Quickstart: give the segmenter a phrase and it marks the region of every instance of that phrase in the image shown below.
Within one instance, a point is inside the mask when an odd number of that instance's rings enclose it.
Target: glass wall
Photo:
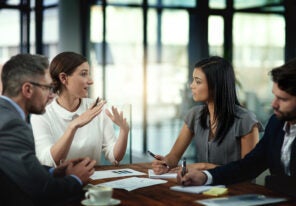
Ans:
[[[234,15],[234,25],[233,32],[234,40],[233,44],[234,50],[233,62],[236,72],[237,78],[241,85],[240,90],[240,98],[245,105],[251,110],[255,112],[264,124],[272,112],[270,104],[273,97],[271,90],[272,82],[268,73],[273,68],[284,63],[285,27],[284,17],[278,15],[246,14],[238,14],[240,13]]]
[[[93,5],[90,10],[90,53],[91,74],[94,80],[94,84],[91,91],[91,98],[102,97],[104,93],[109,104],[121,105],[132,104],[132,149],[134,153],[143,153],[143,144],[147,143],[146,148],[156,153],[165,154],[170,150],[183,124],[183,118],[192,102],[192,96],[186,92],[186,83],[188,79],[188,48],[190,32],[189,12],[193,12],[196,2],[195,0],[186,1],[170,0],[147,0],[148,7],[147,22],[144,22],[142,0],[111,0],[107,1],[105,21],[106,25],[105,39],[103,27],[104,23],[102,1],[97,1],[99,5]],[[285,29],[284,17],[280,15],[240,13],[234,11],[233,26],[233,64],[235,68],[238,81],[239,98],[245,106],[255,113],[264,124],[271,112],[270,102],[272,97],[271,88],[271,83],[268,73],[272,68],[283,63],[284,59]],[[16,9],[0,9],[0,66],[10,57],[20,52],[20,11]],[[226,0],[210,0],[209,5],[208,34],[209,54],[223,56],[225,27],[223,16],[226,5]],[[51,6],[43,11],[43,53],[51,58],[57,54],[59,41],[58,20],[58,7]],[[35,14],[32,8],[30,35],[31,52],[35,53]],[[106,65],[103,65],[103,54],[102,50],[103,40],[106,40]],[[246,8],[245,1],[234,1],[234,8]],[[45,0],[45,6],[58,3],[58,0]],[[143,129],[147,129],[147,140],[143,139]],[[144,128],[144,118],[146,114],[147,128]],[[16,4],[20,1],[7,1]],[[148,106],[145,114],[144,105]],[[143,37],[148,37],[145,43]],[[186,152],[191,153],[191,148]]]
[[[46,9],[43,14],[44,21],[43,26],[43,47],[44,55],[49,56],[50,60],[51,59],[58,53],[58,36],[59,32],[58,19],[58,8],[55,7],[55,8]]]
[[[0,10],[0,23],[1,27],[0,38],[0,65],[1,65],[13,55],[19,53],[20,37],[20,28],[19,11],[15,10]],[[9,21],[7,20],[8,18],[9,16]]]
[[[148,113],[148,141],[147,148],[153,151],[162,151],[162,155],[168,153],[174,142],[180,130],[182,122],[182,98],[186,84],[188,75],[188,57],[187,50],[189,31],[188,13],[186,11],[178,10],[170,10],[166,9],[159,13],[153,9],[149,9],[148,30],[148,43],[149,47],[148,64],[148,83],[147,87]]]
[[[143,144],[143,100],[144,96],[143,83],[144,79],[147,78],[147,101],[148,107],[147,111],[148,125],[148,148],[154,151],[158,151],[161,145],[159,141],[164,141],[168,146],[165,152],[171,147],[172,143],[176,137],[176,131],[180,129],[180,106],[182,102],[182,91],[187,80],[187,71],[188,15],[186,11],[163,10],[161,15],[154,9],[149,9],[148,14],[147,36],[148,42],[148,55],[147,76],[145,77],[143,63],[144,59],[143,46],[143,16],[141,8],[125,8],[108,6],[106,10],[106,19],[107,63],[105,68],[101,66],[102,50],[102,6],[93,6],[91,10],[91,40],[93,47],[91,52],[92,72],[95,84],[93,85],[92,97],[102,96],[104,68],[106,74],[105,78],[106,98],[108,102],[113,102],[116,104],[124,104],[128,103],[132,105],[132,114],[133,152],[142,152]]]
[[[130,9],[126,8],[107,7],[106,14],[106,31],[107,51],[106,49],[107,60],[105,68],[102,67],[102,8],[99,6],[94,6],[91,10],[91,41],[93,49],[91,51],[91,60],[92,74],[94,81],[91,97],[103,96],[103,88],[105,85],[107,103],[117,105],[132,104],[132,118],[133,124],[132,129],[133,139],[137,139],[137,141],[133,143],[133,148],[140,148],[143,143],[141,138],[136,138],[142,127],[142,109],[143,73],[143,67],[142,28],[143,25],[141,15],[141,10],[137,8]]]
[[[210,55],[224,56],[223,52],[224,40],[224,22],[222,17],[220,16],[215,16],[213,15],[209,17],[208,37],[209,39],[209,51]]]

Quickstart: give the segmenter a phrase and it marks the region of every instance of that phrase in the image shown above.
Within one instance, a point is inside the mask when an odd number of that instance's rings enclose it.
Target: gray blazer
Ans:
[[[4,99],[0,98],[0,169],[2,173],[16,185],[37,204],[44,204],[49,202],[53,204],[70,199],[80,197],[82,191],[82,187],[76,179],[71,176],[67,176],[62,178],[54,178],[49,172],[49,168],[41,165],[35,155],[35,148],[33,135],[31,127],[22,119],[20,115],[10,102]]]

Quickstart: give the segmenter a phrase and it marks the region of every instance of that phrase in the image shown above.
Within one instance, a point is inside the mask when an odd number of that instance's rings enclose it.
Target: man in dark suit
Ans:
[[[177,178],[178,182],[183,185],[230,184],[255,178],[265,170],[269,169],[271,175],[266,177],[265,184],[269,188],[295,196],[296,196],[296,109],[296,58],[279,67],[274,69],[270,72],[273,82],[273,86],[272,91],[274,95],[274,99],[272,105],[274,113],[271,117],[266,127],[264,135],[254,149],[242,159],[210,170],[204,171],[190,170],[182,177],[180,172]]]
[[[0,182],[1,193],[0,205],[46,205],[50,204],[55,205],[76,198],[80,198],[82,193],[82,186],[88,182],[89,177],[93,174],[94,170],[95,161],[88,158],[84,158],[68,161],[56,168],[49,168],[41,165],[35,155],[35,148],[33,134],[30,126],[27,120],[30,113],[41,114],[45,111],[45,107],[49,100],[53,98],[52,87],[51,85],[52,81],[50,76],[48,67],[49,63],[47,58],[40,55],[20,54],[13,57],[4,64],[1,76],[3,87],[3,94],[0,98]]]

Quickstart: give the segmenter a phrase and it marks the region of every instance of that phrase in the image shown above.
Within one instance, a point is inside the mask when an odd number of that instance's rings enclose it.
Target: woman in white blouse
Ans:
[[[88,98],[88,89],[93,82],[90,76],[89,65],[86,58],[79,54],[72,52],[64,52],[57,55],[52,61],[50,65],[50,72],[54,91],[57,95],[53,100],[46,108],[46,112],[42,115],[31,115],[31,123],[35,139],[36,155],[42,164],[50,166],[56,166],[63,160],[87,156],[96,160],[98,165],[100,164],[101,154],[104,153],[106,159],[112,163],[117,164],[121,161],[125,154],[128,138],[129,126],[122,113],[112,106],[112,113],[104,107],[106,102],[102,100],[97,102]],[[113,127],[113,122],[121,129],[117,138]]]

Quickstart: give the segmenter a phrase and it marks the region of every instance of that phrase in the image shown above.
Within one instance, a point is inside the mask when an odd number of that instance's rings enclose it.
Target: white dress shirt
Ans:
[[[291,148],[293,147],[291,147],[296,135],[296,124],[294,124],[292,125],[287,122],[286,122],[283,129],[285,132],[285,134],[283,144],[281,150],[281,161],[284,167],[285,171],[285,172],[289,177],[290,175],[290,166]]]

